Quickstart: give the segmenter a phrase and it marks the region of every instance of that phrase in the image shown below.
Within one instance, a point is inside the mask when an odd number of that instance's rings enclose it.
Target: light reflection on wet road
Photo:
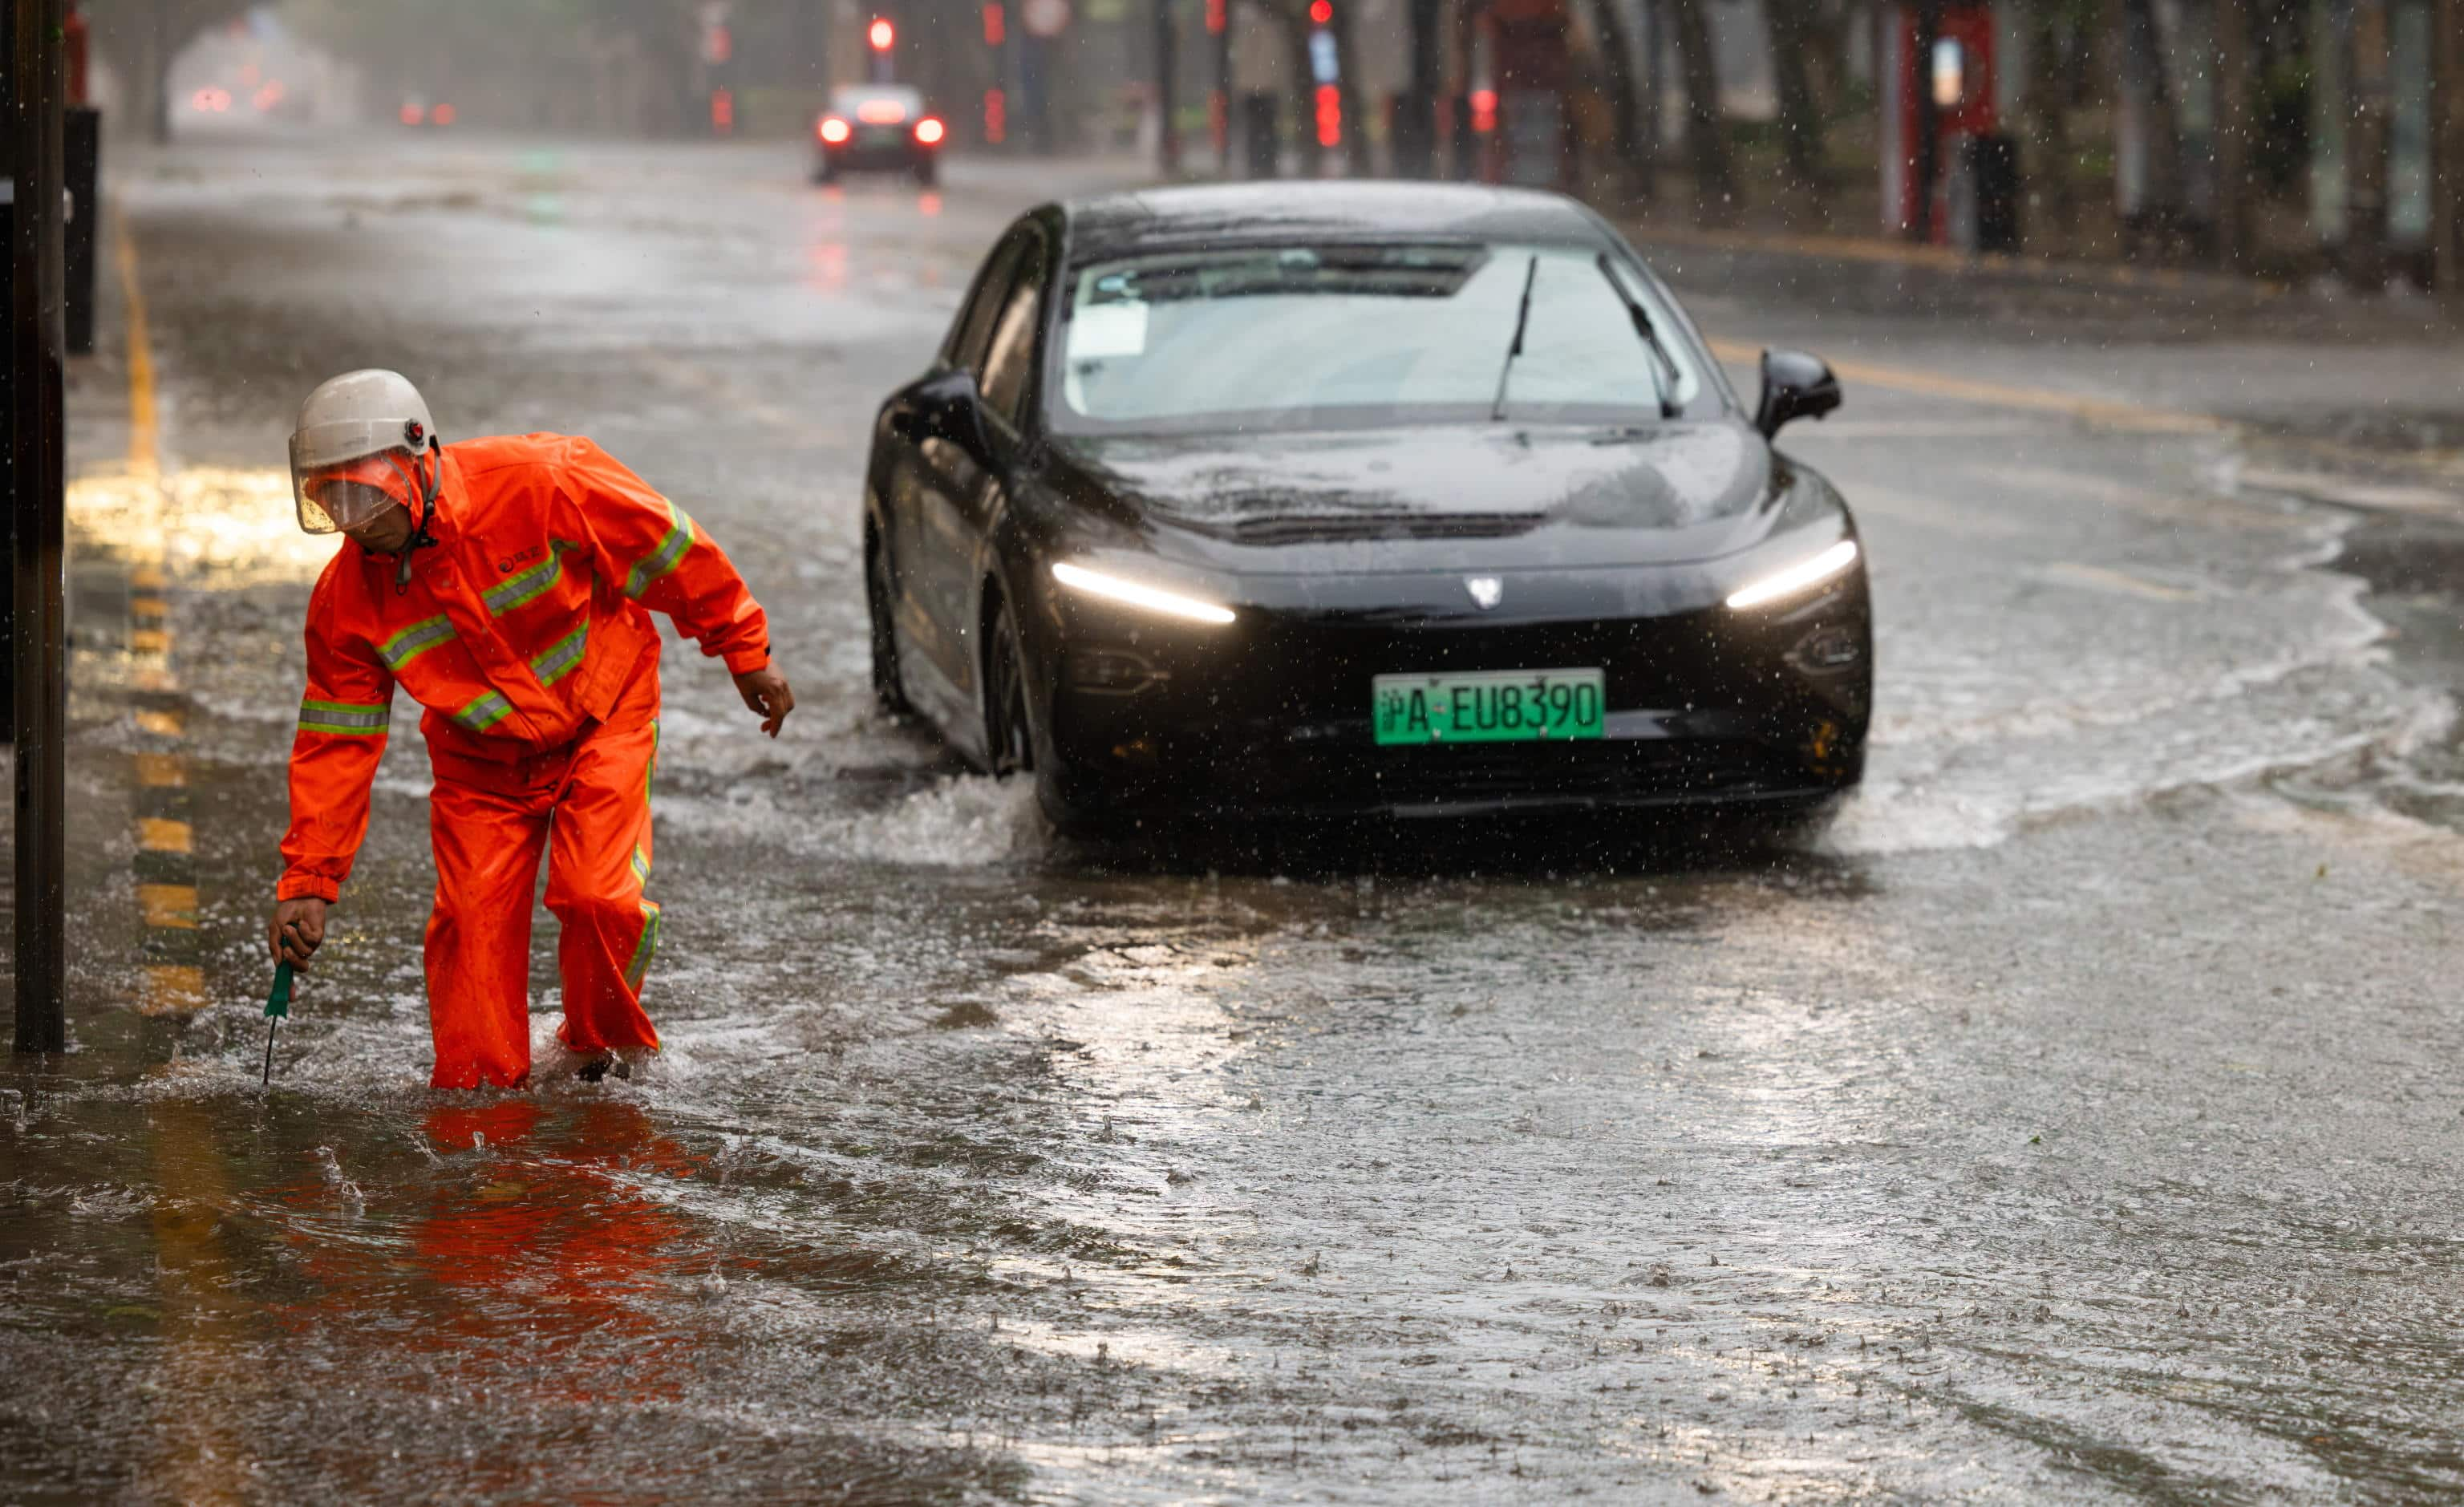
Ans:
[[[2231,435],[2127,433],[1882,391],[1790,442],[1860,506],[1876,567],[1882,708],[1871,789],[1811,852],[1701,843],[1603,857],[1544,831],[1419,858],[1226,853],[1162,866],[1052,844],[1024,802],[869,710],[854,543],[863,427],[879,394],[924,360],[982,247],[1032,195],[1105,182],[1102,169],[956,166],[942,200],[879,185],[810,189],[791,148],[500,148],[473,136],[342,191],[324,149],[189,150],[125,183],[165,371],[170,510],[91,484],[84,528],[168,530],[213,1010],[185,1027],[124,1008],[134,924],[101,901],[80,914],[79,1051],[55,1078],[10,1078],[0,1210],[0,1481],[40,1497],[1221,1500],[2042,1498],[2431,1497],[2461,1489],[2453,838],[2383,798],[2438,776],[2447,697],[2382,642],[2384,604],[2326,567],[2356,516],[2233,481],[2246,443]],[[422,751],[400,725],[338,943],[304,995],[273,1097],[255,1100],[259,919],[271,880],[306,583],[322,552],[291,533],[278,457],[292,404],[318,376],[368,360],[408,369],[452,431],[580,428],[676,493],[747,568],[806,705],[778,746],[749,736],[722,676],[673,653],[658,811],[670,935],[651,1000],[671,1050],[642,1081],[447,1102],[427,1092],[416,945],[429,887]],[[1713,335],[1913,352],[1923,326],[1696,290]],[[81,784],[79,870],[99,888],[126,866],[126,796],[100,773]],[[124,710],[97,689],[81,705],[81,752],[125,749]],[[2033,350],[2043,381],[2093,387],[2123,362]],[[2013,348],[1978,340],[1971,375],[2009,382]],[[554,1026],[553,961],[541,928],[539,1040]]]

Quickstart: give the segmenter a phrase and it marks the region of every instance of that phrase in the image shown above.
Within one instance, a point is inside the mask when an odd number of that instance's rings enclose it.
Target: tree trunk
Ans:
[[[2029,181],[2042,212],[2042,222],[2053,233],[2046,248],[2057,253],[2067,251],[2077,229],[2078,207],[2072,178],[2076,156],[2067,129],[2072,82],[2065,65],[2065,8],[2053,0],[2038,0],[2029,11],[2029,76],[2022,102],[2028,139],[2034,146],[2027,164]]]
[[[1686,142],[1697,224],[1716,226],[1731,223],[1735,213],[1735,187],[1722,116],[1717,60],[1713,52],[1704,0],[1667,0],[1686,94]]]
[[[2255,218],[2259,195],[2250,166],[2255,120],[2252,96],[2254,66],[2251,0],[2215,0],[2214,11],[2217,70],[2214,112],[2215,211],[2215,258],[2221,270],[2238,273],[2250,271]]]
[[[2351,115],[2345,152],[2347,167],[2346,279],[2357,290],[2374,292],[2384,287],[2387,277],[2387,205],[2391,107],[2391,75],[2387,0],[2359,0],[2353,10],[2350,53]]]
[[[1823,120],[1809,79],[1808,54],[1814,24],[1813,0],[1764,0],[1763,8],[1777,100],[1777,123],[1780,131],[1784,165],[1792,187],[1819,207],[1828,193]]]
[[[1442,0],[1409,0],[1406,9],[1408,69],[1406,93],[1395,129],[1393,146],[1394,169],[1397,177],[1429,178],[1437,176],[1437,102],[1441,86],[1442,43]]]
[[[1611,167],[1605,187],[1612,206],[1645,206],[1652,201],[1654,185],[1653,144],[1645,127],[1636,76],[1637,55],[1630,38],[1620,0],[1591,0],[1601,50],[1612,119]]]
[[[2435,20],[2433,93],[2433,241],[2435,252],[2434,283],[2450,302],[2464,303],[2464,0],[2440,0]]]
[[[1291,0],[1281,0],[1270,8],[1284,33],[1288,55],[1287,65],[1291,71],[1298,151],[1302,177],[1316,177],[1322,174],[1325,156],[1316,128],[1315,81],[1309,42],[1311,28],[1304,4]]]
[[[2123,39],[2127,55],[2141,73],[2147,136],[2146,223],[2159,238],[2160,248],[2168,248],[2182,228],[2187,207],[2177,95],[2171,81],[2165,34],[2151,0],[2125,0]]]
[[[170,70],[173,58],[168,32],[167,0],[152,0],[143,25],[142,56],[139,73],[139,87],[146,92],[145,113],[149,137],[158,145],[169,144],[171,134]]]
[[[1157,168],[1167,182],[1180,175],[1181,159],[1177,119],[1177,33],[1170,0],[1152,0],[1152,20],[1154,32],[1154,101],[1157,116]]]

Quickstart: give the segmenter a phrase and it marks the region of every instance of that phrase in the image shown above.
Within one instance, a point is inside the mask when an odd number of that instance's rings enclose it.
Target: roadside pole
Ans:
[[[63,0],[11,0],[8,31],[6,121],[11,181],[10,397],[8,460],[11,510],[13,620],[11,625],[15,722],[14,893],[15,1046],[20,1053],[65,1050],[64,936],[64,362],[63,111],[65,89]]]

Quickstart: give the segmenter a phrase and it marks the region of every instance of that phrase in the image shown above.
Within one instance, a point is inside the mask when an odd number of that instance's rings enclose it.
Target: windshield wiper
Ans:
[[[1529,262],[1512,338],[1501,369],[1492,407],[1491,422],[1500,422],[1504,419],[1507,387],[1513,362],[1523,351],[1538,261],[1535,253]]]
[[[1629,292],[1615,272],[1608,254],[1604,252],[1595,258],[1598,271],[1627,310],[1632,324],[1656,360],[1655,384],[1662,418],[1676,417],[1678,411],[1670,395],[1679,376],[1675,360],[1659,336],[1647,311]]]

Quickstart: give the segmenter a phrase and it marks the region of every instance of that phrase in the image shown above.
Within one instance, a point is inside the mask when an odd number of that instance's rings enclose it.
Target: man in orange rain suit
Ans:
[[[290,761],[291,820],[269,940],[276,958],[303,965],[315,951],[363,836],[396,686],[420,704],[435,778],[430,802],[437,885],[425,951],[438,1088],[522,1085],[531,1072],[527,990],[534,887],[543,843],[549,854],[548,907],[560,918],[564,1047],[582,1057],[586,1079],[659,1043],[639,997],[660,931],[660,906],[644,897],[653,851],[648,790],[656,756],[660,641],[648,613],[657,609],[731,670],[740,694],[773,738],[795,703],[788,683],[770,666],[766,617],[725,555],[684,513],[588,440],[540,434],[440,444],[417,390],[394,372],[361,371],[331,380],[310,395],[292,441],[295,497],[303,529],[350,536],[314,588],[306,628],[308,682]]]

